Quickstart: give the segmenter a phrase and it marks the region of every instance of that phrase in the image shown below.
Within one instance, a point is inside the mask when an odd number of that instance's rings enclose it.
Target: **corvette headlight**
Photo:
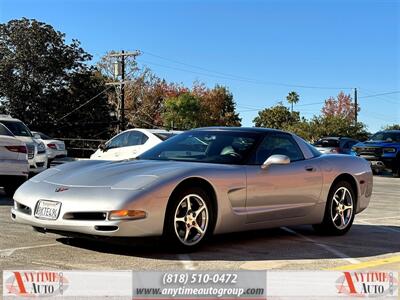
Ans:
[[[395,153],[396,152],[396,148],[383,148],[383,152],[386,153]]]
[[[146,213],[145,211],[137,210],[115,210],[109,212],[108,217],[109,220],[133,220],[142,219],[146,217]]]
[[[149,185],[158,179],[158,176],[152,175],[137,175],[137,176],[125,178],[112,186],[111,189],[135,190],[138,190],[143,188]]]

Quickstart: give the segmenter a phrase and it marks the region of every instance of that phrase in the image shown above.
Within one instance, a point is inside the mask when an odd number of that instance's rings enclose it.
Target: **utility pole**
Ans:
[[[120,115],[120,131],[124,131],[125,129],[125,87],[124,89],[125,82],[124,84],[125,78],[125,54],[124,50],[122,50],[121,55],[121,96]]]
[[[121,78],[120,82],[115,82],[107,83],[107,85],[120,85],[120,111],[119,130],[120,132],[125,130],[126,126],[125,115],[125,89],[124,87],[126,83],[125,78],[126,73],[125,72],[125,57],[130,56],[136,57],[141,54],[139,50],[132,52],[126,52],[123,50],[119,53],[114,53],[107,55],[110,57],[115,57],[118,59],[115,63],[114,72],[114,76],[116,77],[120,76]]]
[[[357,126],[358,118],[358,105],[357,92],[357,88],[355,88],[354,91],[355,108],[355,123]]]

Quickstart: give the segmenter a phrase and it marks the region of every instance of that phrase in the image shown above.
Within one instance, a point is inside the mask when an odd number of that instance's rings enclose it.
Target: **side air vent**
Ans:
[[[114,231],[118,230],[118,226],[95,226],[95,229],[98,231]]]

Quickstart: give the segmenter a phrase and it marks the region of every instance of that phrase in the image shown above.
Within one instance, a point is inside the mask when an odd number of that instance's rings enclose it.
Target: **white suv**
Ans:
[[[29,170],[29,165],[27,157],[27,148],[24,142],[21,141],[14,137],[12,133],[4,126],[0,124],[0,186],[2,186],[7,195],[12,196],[17,187],[26,180],[28,176]]]
[[[10,116],[6,115],[0,115],[0,123],[4,125],[8,130],[12,132],[15,137],[26,144],[28,151],[28,159],[31,173],[39,173],[47,169],[48,161],[48,157],[46,152],[46,148],[43,142],[35,140],[32,134],[26,125],[21,121]]]

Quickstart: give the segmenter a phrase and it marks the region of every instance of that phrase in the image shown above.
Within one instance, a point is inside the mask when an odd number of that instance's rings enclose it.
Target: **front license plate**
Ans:
[[[35,212],[35,216],[36,218],[52,220],[56,220],[58,217],[60,210],[61,206],[61,202],[50,201],[40,200],[37,205]]]

